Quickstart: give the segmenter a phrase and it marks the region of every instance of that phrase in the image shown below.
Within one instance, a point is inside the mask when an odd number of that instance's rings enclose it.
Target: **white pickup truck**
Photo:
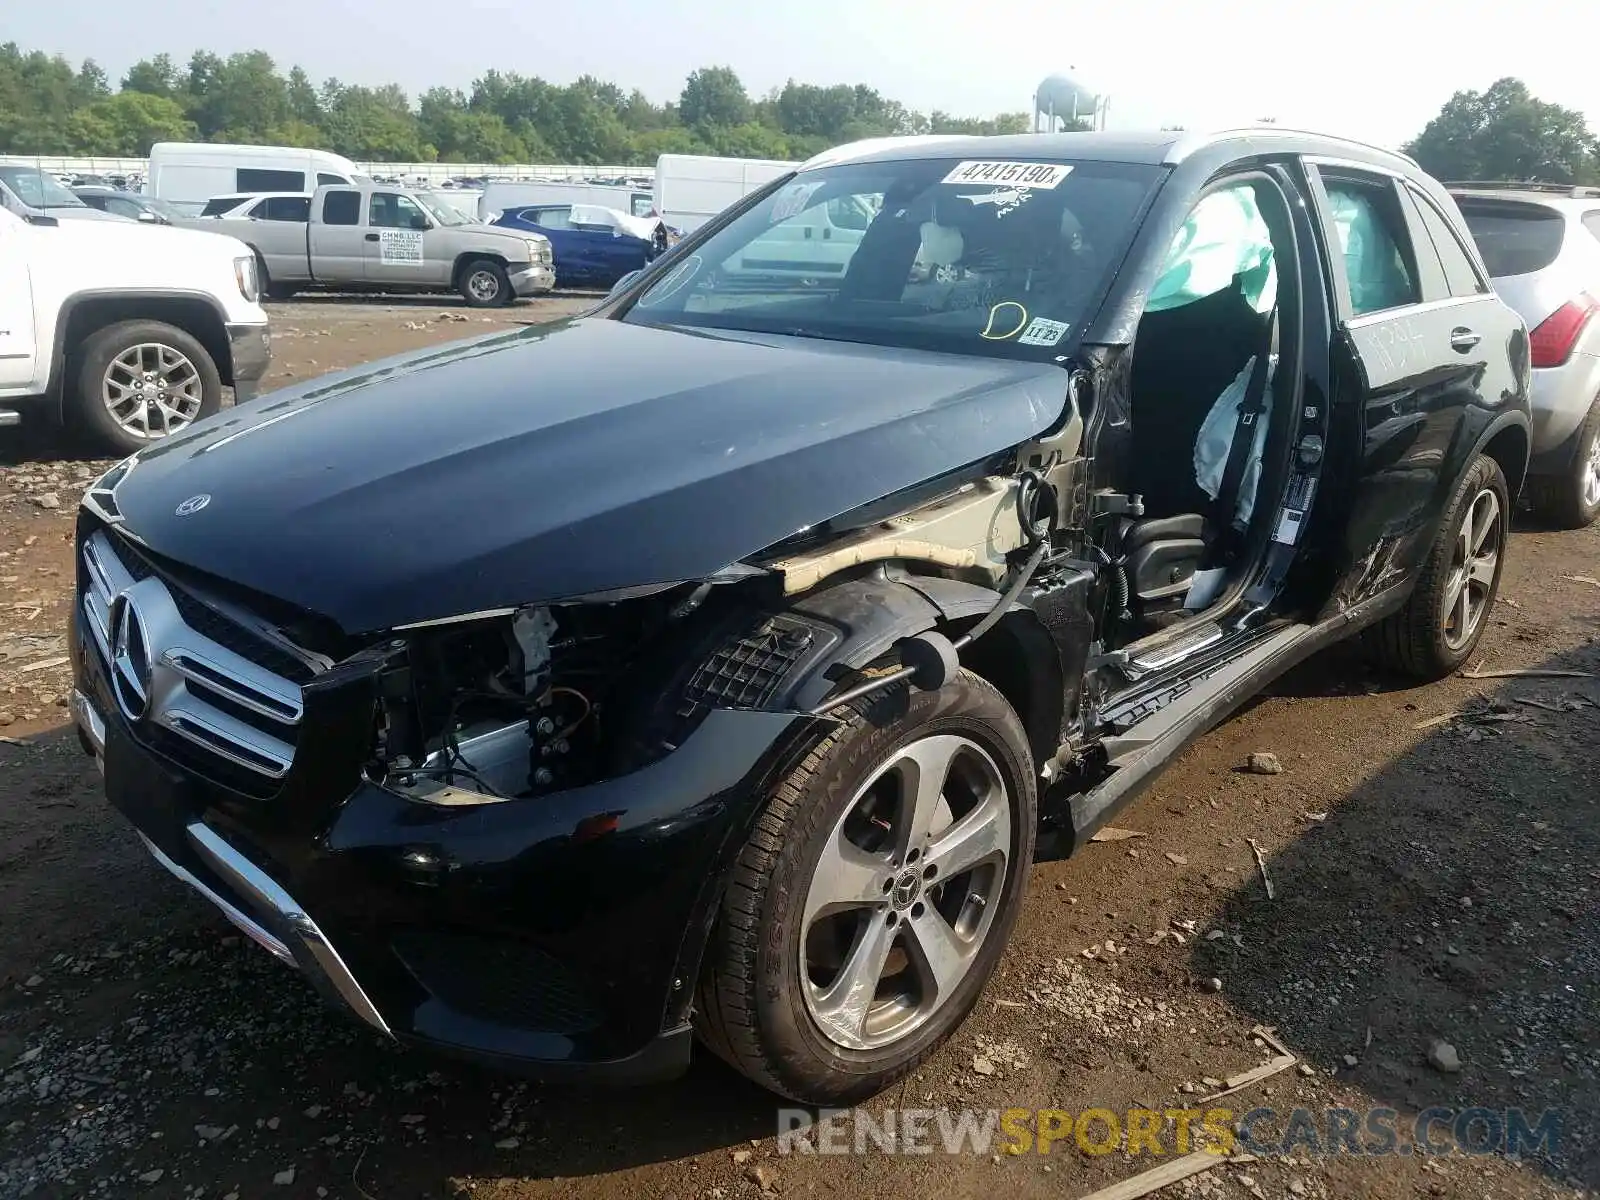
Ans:
[[[473,307],[503,306],[517,297],[547,292],[556,284],[550,241],[539,233],[486,225],[412,190],[369,183],[321,187],[313,195],[268,194],[260,202],[233,208],[226,216],[185,221],[192,229],[213,229],[239,238],[256,253],[264,290],[270,298],[286,298],[305,288],[394,292],[457,291]]]
[[[219,410],[225,386],[233,387],[235,402],[252,398],[271,356],[267,316],[258,303],[256,260],[250,249],[233,238],[129,221],[56,221],[48,216],[25,219],[0,208],[0,425],[17,425],[24,416],[54,420],[85,433],[111,452],[129,453]]]

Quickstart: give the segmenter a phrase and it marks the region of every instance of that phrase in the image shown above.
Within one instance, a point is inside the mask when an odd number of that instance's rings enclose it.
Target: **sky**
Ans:
[[[285,68],[298,62],[318,81],[330,76],[361,84],[399,83],[413,95],[435,84],[465,88],[487,68],[514,71],[564,84],[584,73],[643,90],[655,101],[675,99],[689,70],[705,65],[730,65],[755,97],[791,79],[819,84],[864,82],[912,108],[975,117],[1028,109],[1038,81],[1063,71],[1109,97],[1109,127],[1219,127],[1263,118],[1395,147],[1416,134],[1457,89],[1482,89],[1504,75],[1518,76],[1541,99],[1579,109],[1600,133],[1600,3],[1592,0],[1111,0],[1092,6],[1063,0],[612,0],[449,0],[277,0],[261,5],[182,0],[107,5],[103,0],[8,0],[0,38],[78,60],[92,56],[116,82],[133,62],[165,50],[182,62],[192,50],[266,50]]]

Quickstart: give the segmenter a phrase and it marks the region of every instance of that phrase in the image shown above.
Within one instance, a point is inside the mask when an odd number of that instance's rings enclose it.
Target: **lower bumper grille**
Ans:
[[[604,1022],[580,978],[556,958],[528,944],[473,934],[410,931],[393,938],[394,953],[423,987],[449,1007],[466,1015],[516,1028],[571,1035],[597,1030]]]

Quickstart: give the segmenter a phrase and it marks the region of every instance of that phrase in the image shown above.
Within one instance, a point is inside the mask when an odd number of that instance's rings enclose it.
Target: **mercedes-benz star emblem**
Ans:
[[[186,516],[197,512],[207,507],[211,500],[210,494],[202,493],[190,497],[176,506],[174,515],[181,516]]]
[[[130,721],[137,721],[145,712],[149,703],[149,690],[152,668],[149,643],[144,624],[133,600],[124,595],[118,601],[113,613],[112,676],[113,687],[119,706]]]

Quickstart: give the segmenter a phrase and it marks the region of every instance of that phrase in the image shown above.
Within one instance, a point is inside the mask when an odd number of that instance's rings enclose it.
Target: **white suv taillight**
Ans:
[[[1600,310],[1600,302],[1586,293],[1580,293],[1577,297],[1563,305],[1542,322],[1530,335],[1532,367],[1547,368],[1561,366],[1567,362],[1579,337],[1595,313]]]

